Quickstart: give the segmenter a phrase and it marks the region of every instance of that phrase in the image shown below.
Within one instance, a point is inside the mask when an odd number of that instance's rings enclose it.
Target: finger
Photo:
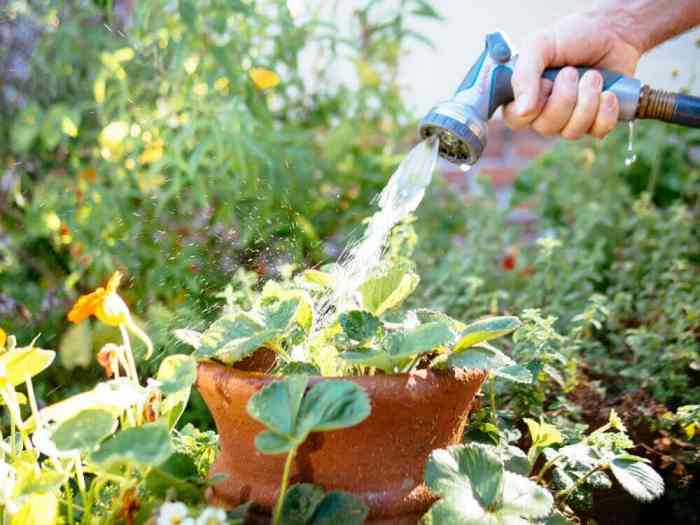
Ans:
[[[512,102],[503,107],[503,118],[507,125],[512,129],[517,130],[529,125],[542,111],[553,88],[553,82],[547,79],[541,79],[540,83],[538,100],[534,111],[530,115],[522,116],[517,112],[516,103]]]
[[[602,75],[598,72],[594,70],[589,70],[582,77],[578,87],[578,95],[576,105],[574,111],[565,127],[561,132],[562,137],[569,140],[575,140],[579,139],[586,134],[593,124],[598,110],[603,81]]]
[[[578,94],[578,73],[576,69],[572,67],[565,67],[560,71],[555,80],[552,92],[543,110],[540,114],[532,123],[532,128],[537,132],[546,137],[552,136],[559,133],[563,130],[570,118],[575,108]]]
[[[540,35],[522,50],[515,65],[511,82],[513,89],[515,101],[514,111],[521,117],[536,115],[537,103],[539,99],[540,81],[542,74],[554,55],[554,45],[549,35]]]
[[[606,91],[600,95],[599,108],[594,122],[588,133],[597,138],[603,138],[614,129],[617,123],[619,115],[619,104],[616,94]]]

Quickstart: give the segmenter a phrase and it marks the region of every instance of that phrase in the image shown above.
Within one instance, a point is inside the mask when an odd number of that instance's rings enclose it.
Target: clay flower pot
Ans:
[[[431,450],[459,443],[476,393],[487,376],[482,370],[453,370],[437,373],[425,369],[409,374],[345,377],[364,388],[371,399],[372,411],[368,418],[356,426],[331,432],[311,434],[297,452],[289,484],[304,482],[316,484],[327,490],[342,490],[353,494],[369,507],[370,523],[415,523],[435,500],[422,483],[424,466]],[[265,428],[247,415],[246,406],[250,397],[267,384],[279,378],[256,372],[244,371],[213,363],[199,364],[197,386],[213,415],[220,437],[220,452],[210,474],[226,474],[228,478],[212,488],[210,497],[214,503],[230,507],[248,501],[256,502],[257,510],[270,513],[277,498],[286,455],[263,455],[254,446],[255,436]],[[327,379],[322,377],[310,378],[310,385]]]

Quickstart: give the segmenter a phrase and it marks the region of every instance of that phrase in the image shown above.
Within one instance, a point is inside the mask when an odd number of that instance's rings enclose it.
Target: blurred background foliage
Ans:
[[[350,231],[368,215],[372,199],[394,169],[414,132],[414,123],[403,106],[395,75],[406,40],[423,38],[411,30],[410,20],[440,17],[424,0],[370,1],[354,12],[350,34],[342,33],[309,2],[301,14],[290,11],[295,2],[234,0],[121,2],[57,1],[0,2],[4,26],[28,39],[23,46],[0,45],[2,104],[0,147],[3,172],[0,193],[0,305],[5,329],[25,339],[41,331],[43,345],[57,346],[67,308],[77,295],[100,285],[116,267],[130,277],[123,294],[144,320],[160,325],[196,323],[206,316],[218,293],[242,265],[266,276],[286,262],[315,263],[335,255]],[[330,67],[341,60],[355,69],[356,82],[347,85],[333,80]],[[20,53],[28,54],[26,75],[12,75]],[[300,74],[301,57],[314,71],[305,77]]]

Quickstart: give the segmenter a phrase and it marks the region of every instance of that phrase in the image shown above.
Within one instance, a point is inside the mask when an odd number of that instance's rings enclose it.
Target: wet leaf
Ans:
[[[169,356],[162,361],[157,374],[156,379],[161,383],[160,390],[165,395],[169,395],[186,389],[190,389],[197,377],[197,368],[196,363],[190,356],[179,354]]]
[[[386,372],[391,372],[396,364],[385,351],[382,351],[370,349],[359,349],[355,351],[342,352],[339,356],[341,359],[352,365],[374,367]]]
[[[454,334],[447,324],[441,321],[436,321],[421,325],[414,329],[403,333],[397,344],[393,346],[391,353],[392,357],[411,357],[430,352],[439,347],[450,344],[454,339]]]
[[[477,321],[468,325],[459,335],[458,340],[453,349],[453,352],[459,352],[476,344],[501,337],[515,330],[521,326],[521,321],[516,317],[506,316],[504,317],[493,317]]]
[[[418,284],[419,280],[418,275],[408,270],[405,265],[397,265],[388,270],[386,273],[380,276],[371,278],[364,283],[359,287],[359,291],[362,298],[364,308],[371,313],[379,315],[399,305],[414,291]]]
[[[342,313],[340,317],[340,323],[345,334],[351,339],[360,342],[366,341],[375,335],[381,326],[381,321],[375,316],[368,312],[357,310]]]
[[[88,409],[81,412],[63,422],[52,432],[51,439],[59,451],[90,451],[97,447],[100,443],[116,429],[116,418],[112,412],[98,409]]]

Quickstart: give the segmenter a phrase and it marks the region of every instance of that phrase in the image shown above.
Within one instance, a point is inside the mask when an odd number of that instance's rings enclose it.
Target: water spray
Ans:
[[[424,118],[420,125],[420,135],[424,138],[438,136],[440,144],[439,154],[452,163],[473,165],[480,157],[487,144],[487,122],[498,108],[514,100],[511,78],[517,58],[503,33],[495,32],[486,36],[486,47],[476,62],[471,68],[452,98],[435,106]],[[700,98],[683,94],[655,90],[635,79],[614,71],[598,69],[603,78],[603,90],[612,92],[617,96],[620,109],[619,118],[620,122],[632,122],[636,119],[652,119],[700,129]],[[549,68],[542,76],[553,81],[561,68]],[[592,68],[578,67],[579,77]]]

